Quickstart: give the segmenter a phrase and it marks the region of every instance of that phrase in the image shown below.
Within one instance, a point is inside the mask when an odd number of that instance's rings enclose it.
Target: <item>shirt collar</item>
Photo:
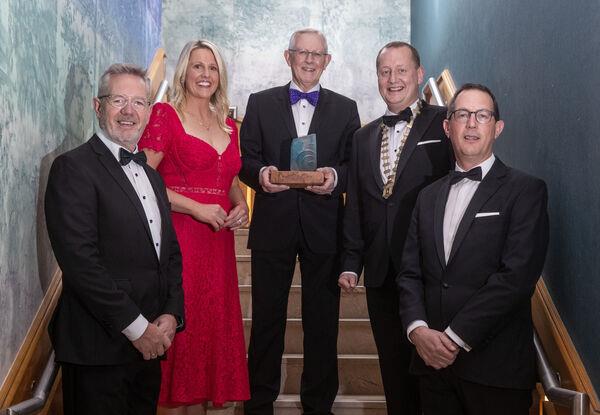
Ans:
[[[128,151],[127,149],[112,141],[108,138],[106,134],[102,129],[98,128],[96,134],[100,139],[106,146],[110,151],[118,162],[120,159],[119,153],[120,147]],[[138,149],[137,144],[133,152],[133,153],[137,153]]]
[[[476,166],[474,166],[471,168],[481,167],[482,173],[482,179],[484,178],[491,169],[496,159],[494,154],[492,154],[489,158],[484,161]],[[466,171],[457,164],[456,162],[455,166],[455,170],[460,172],[464,172]]]
[[[295,80],[291,80],[290,85],[290,89],[295,89],[300,91],[304,91],[293,81]],[[317,84],[307,91],[306,91],[307,93],[315,91],[320,91],[320,85],[318,82]]]
[[[413,113],[414,114],[418,105],[419,99],[416,99],[410,106],[411,109]],[[385,116],[393,115],[397,115],[397,114],[389,110],[389,108],[386,108]]]

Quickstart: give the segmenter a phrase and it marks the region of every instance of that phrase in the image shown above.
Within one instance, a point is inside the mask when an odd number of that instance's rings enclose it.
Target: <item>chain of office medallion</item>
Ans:
[[[421,108],[421,104],[419,102],[409,123],[405,127],[403,131],[396,155],[392,171],[389,170],[389,153],[387,149],[389,145],[389,127],[382,122],[381,124],[382,132],[382,144],[381,148],[383,165],[384,169],[384,174],[387,178],[382,195],[385,200],[391,196],[395,182],[397,170],[401,153],[416,118],[420,112]]]

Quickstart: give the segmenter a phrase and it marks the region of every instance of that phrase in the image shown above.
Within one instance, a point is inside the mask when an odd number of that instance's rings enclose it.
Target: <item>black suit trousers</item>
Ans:
[[[406,337],[406,333],[402,326],[399,314],[399,300],[395,282],[395,271],[390,263],[388,273],[381,287],[366,287],[368,311],[372,329],[379,356],[379,361],[387,408],[387,414],[392,415],[421,415],[418,390],[418,378],[408,373],[413,347]]]
[[[281,367],[287,315],[287,304],[297,256],[299,260],[302,280],[302,312],[304,363],[300,389],[300,395],[304,414],[329,414],[338,389],[337,342],[340,292],[337,283],[338,255],[312,252],[308,247],[300,230],[293,248],[280,251],[266,251],[252,250],[252,327],[248,355],[251,397],[244,405],[245,415],[273,415],[273,403],[279,394],[281,378]]]
[[[532,391],[527,389],[517,389],[493,387],[466,381],[457,377],[450,368],[438,371],[434,374],[420,376],[420,391],[423,404],[423,415],[430,415],[528,415],[532,400]]]
[[[69,364],[61,363],[64,415],[156,415],[161,376],[160,360],[156,359],[147,361],[141,360],[127,364],[110,366],[93,366]]]

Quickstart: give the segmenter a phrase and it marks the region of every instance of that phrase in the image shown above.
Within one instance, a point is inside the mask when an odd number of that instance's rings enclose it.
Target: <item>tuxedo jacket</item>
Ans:
[[[146,216],[139,198],[116,158],[97,136],[93,136],[88,142],[58,157],[51,167],[45,199],[46,222],[52,246],[63,275],[62,292],[49,328],[57,361],[83,365],[117,365],[139,360],[143,357],[121,331],[141,314],[150,322],[165,312],[183,319],[183,295],[181,281],[181,255],[170,217],[170,207],[163,182],[157,172],[148,166],[144,168],[156,195],[162,223],[160,257],[156,254]]]
[[[353,271],[359,276],[364,268],[364,284],[368,287],[378,287],[382,285],[386,277],[391,262],[395,269],[399,269],[402,251],[412,211],[419,192],[422,188],[447,174],[453,163],[453,155],[450,143],[443,130],[443,120],[446,114],[446,108],[422,103],[421,113],[416,117],[399,159],[393,193],[387,200],[382,197],[384,185],[380,170],[381,146],[382,133],[380,117],[358,130],[353,139],[351,160],[348,178],[347,203],[344,218],[344,249],[342,265],[342,271]]]
[[[273,251],[289,248],[301,230],[307,243],[313,252],[332,253],[337,252],[339,243],[343,203],[342,193],[346,191],[347,175],[347,166],[353,134],[361,126],[356,103],[352,100],[325,88],[320,88],[320,95],[309,129],[309,134],[316,133],[317,157],[317,167],[332,167],[337,171],[338,183],[331,195],[318,195],[302,189],[292,189],[273,194],[264,192],[259,183],[259,173],[262,167],[273,165],[280,170],[290,170],[290,152],[292,139],[298,136],[296,130],[289,97],[289,84],[250,95],[245,116],[240,132],[242,159],[241,180],[256,191],[248,244],[249,249]]]
[[[533,387],[535,380],[535,357],[530,300],[543,267],[548,241],[547,191],[545,183],[541,180],[506,166],[497,158],[491,169],[481,182],[467,208],[457,230],[448,261],[445,261],[443,238],[443,220],[450,184],[448,175],[422,191],[416,204],[405,246],[401,271],[397,279],[400,303],[400,314],[405,327],[415,320],[425,320],[430,328],[442,331],[449,326],[472,350],[468,352],[461,350],[455,361],[449,368],[459,377],[469,381],[491,386],[524,389]],[[415,354],[411,368],[416,375],[434,372]]]

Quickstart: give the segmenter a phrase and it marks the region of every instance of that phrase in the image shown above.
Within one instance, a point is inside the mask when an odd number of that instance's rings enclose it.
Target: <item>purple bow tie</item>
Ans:
[[[290,100],[291,106],[295,104],[301,99],[306,99],[312,106],[316,107],[318,101],[319,95],[319,90],[307,93],[294,89],[289,89]]]

